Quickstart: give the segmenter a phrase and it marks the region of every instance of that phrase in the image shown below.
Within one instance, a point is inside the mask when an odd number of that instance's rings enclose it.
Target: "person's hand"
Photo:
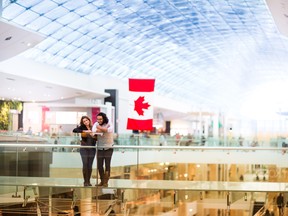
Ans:
[[[103,132],[103,127],[99,125],[97,125],[96,128],[96,132],[100,132],[99,133]]]

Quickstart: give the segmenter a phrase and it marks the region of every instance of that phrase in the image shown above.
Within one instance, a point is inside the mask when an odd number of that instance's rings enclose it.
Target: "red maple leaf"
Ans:
[[[145,101],[144,96],[139,96],[137,100],[134,101],[134,109],[138,114],[139,115],[144,115],[144,113],[143,109],[147,109],[151,106],[146,102],[145,104],[144,101]]]

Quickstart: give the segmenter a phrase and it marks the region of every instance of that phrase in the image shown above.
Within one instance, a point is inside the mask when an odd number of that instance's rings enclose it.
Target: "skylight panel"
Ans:
[[[26,25],[38,18],[39,16],[38,14],[32,11],[28,10],[25,11],[21,14],[17,16],[14,20],[15,21],[19,24],[24,26],[25,25]]]
[[[110,51],[114,51],[115,49],[114,48],[110,46],[106,46],[105,49],[103,49],[100,51],[101,55],[107,57],[105,58],[110,58]]]
[[[47,38],[41,43],[37,46],[38,48],[44,51],[45,51],[52,46],[50,45],[53,44],[54,44],[58,41],[53,38],[49,37]]]
[[[78,40],[78,37],[79,39],[82,35],[80,32],[74,31],[70,33],[65,35],[61,40],[69,44],[73,42],[74,41]]]
[[[87,58],[86,64],[89,64],[91,66],[95,66],[96,65],[98,60],[98,56],[96,55],[91,55],[91,56],[88,60]]]
[[[140,8],[146,7],[142,4],[136,4],[134,3],[133,5],[133,1],[132,3],[129,7],[129,10],[133,11],[131,12],[136,12],[136,13],[140,10],[142,9]],[[124,6],[127,7],[127,5]]]
[[[61,5],[71,0],[52,0],[55,2],[59,5]]]
[[[59,41],[58,42],[49,48],[48,47],[47,52],[52,53],[50,54],[56,55],[60,50],[66,48],[64,47],[68,45],[67,44],[63,42]]]
[[[89,51],[85,51],[87,52],[83,53],[83,55],[79,56],[77,60],[81,62],[84,62],[89,58],[95,54]]]
[[[63,26],[56,22],[50,22],[50,23],[46,25],[39,29],[39,32],[45,35],[50,35],[55,33],[59,31],[58,30],[62,29]],[[49,18],[44,17],[47,19]]]
[[[77,30],[82,27],[90,23],[88,20],[82,17],[81,18],[75,19],[73,22],[69,23],[69,27],[73,29]]]
[[[86,39],[86,42],[83,40],[84,43],[81,47],[86,50],[91,50],[89,51],[94,52],[93,48],[98,45],[98,41],[96,40],[89,40],[87,41]]]
[[[39,0],[28,0],[30,1],[24,0],[19,0],[15,1],[18,2],[16,3],[26,8],[30,8],[30,7],[35,5],[39,3]],[[10,0],[10,3],[15,3],[15,2]]]
[[[107,13],[103,11],[96,8],[94,9],[96,10],[86,15],[85,14],[85,18],[91,21],[93,21],[93,22],[98,20],[107,15]]]
[[[69,68],[70,64],[71,66],[72,61],[66,58],[63,58],[60,62],[59,60],[58,67],[63,68]]]
[[[66,57],[70,55],[72,53],[77,49],[77,47],[71,46],[67,46],[65,47],[61,50],[58,52],[58,56],[59,55],[63,57]]]
[[[31,23],[27,24],[27,26],[29,29],[33,29],[37,31],[40,31],[38,30],[46,26],[51,23],[51,22],[52,21],[47,18],[43,16],[41,16],[39,17],[33,21]]]
[[[134,32],[136,33],[133,33],[133,36],[129,35],[131,36],[126,37],[127,40],[132,42],[132,43],[136,45],[141,43],[142,41],[142,33],[138,32]]]
[[[73,31],[71,28],[67,27],[63,27],[59,29],[57,30],[59,31],[57,31],[51,35],[53,37],[59,40],[61,40],[67,35],[71,34]]]
[[[105,49],[107,45],[102,45],[104,44],[96,40],[95,41],[95,46],[94,46],[89,50],[94,53],[99,53],[104,49]]]
[[[69,27],[72,28],[74,27],[72,26],[70,26],[72,22],[73,23],[75,21],[76,21],[80,18],[79,15],[78,15],[74,13],[68,13],[58,18],[57,21],[58,22],[63,25],[65,25],[69,24]]]
[[[87,1],[83,0],[79,0],[75,1],[68,1],[63,4],[63,8],[64,7],[70,10],[71,11],[73,11],[86,5],[87,5]]]
[[[113,49],[115,50],[111,50],[109,54],[109,57],[112,59],[118,59],[120,57],[121,58],[119,55],[120,52],[122,52],[117,49]]]
[[[78,47],[82,47],[83,49],[88,50],[90,49],[92,45],[89,44],[93,43],[91,44],[96,43],[91,39],[92,38],[86,35],[81,35],[81,36],[72,42],[72,44]]]
[[[109,33],[111,34],[102,34],[97,37],[97,39],[98,41],[106,43],[106,44],[110,44],[112,39],[113,44],[114,42],[114,41],[118,39],[113,33]]]
[[[56,20],[61,17],[64,16],[69,13],[69,12],[70,11],[65,8],[60,6],[56,8],[55,8],[44,15],[47,17],[51,19],[52,20]]]
[[[104,36],[107,32],[107,29],[104,28],[99,26],[99,27],[94,30],[94,31],[87,34],[88,35],[92,37],[93,38],[97,38],[101,35],[104,34]]]
[[[26,9],[24,7],[20,6],[17,4],[10,4],[5,8],[3,9],[2,16],[6,18],[4,19],[10,20],[14,19],[16,17],[26,11]]]
[[[107,60],[105,59],[107,58],[102,57],[104,56],[98,55],[93,55],[93,60],[94,58],[95,64],[94,62],[95,69],[99,69],[101,66],[100,61],[101,63]]]
[[[81,72],[85,74],[89,74],[91,69],[90,66],[83,64],[81,64],[77,69],[77,71]]]
[[[125,8],[122,4],[116,4],[114,8],[113,6],[113,11],[111,15],[117,19],[121,17],[125,16],[131,13],[131,10],[129,8]]]
[[[76,71],[77,67],[78,69],[81,64],[82,63],[75,60],[73,61],[72,61],[68,68],[72,68],[71,69]]]
[[[57,4],[53,1],[39,1],[39,3],[31,7],[31,10],[36,12],[42,15],[43,14],[44,14],[56,8],[57,6],[58,8],[58,4]]]
[[[111,37],[113,38],[107,38],[109,39],[105,40],[105,43],[108,45],[113,46],[114,41],[118,39],[115,37]]]
[[[72,52],[73,53],[68,54],[67,58],[74,60],[77,60],[79,56],[83,55],[86,51],[86,50],[81,49],[83,48],[78,48],[76,49]]]
[[[115,41],[113,44],[113,47],[116,49],[120,49],[125,46],[126,43],[122,40],[124,39],[119,39],[119,38],[116,40]]]
[[[93,31],[94,31],[98,28],[100,27],[94,23],[89,21],[89,22],[82,25],[82,27],[81,27],[76,30],[80,32],[83,34],[88,34]]]
[[[97,9],[93,4],[87,4],[87,3],[81,7],[75,8],[74,12],[78,14],[78,15],[83,17],[87,16],[87,15],[92,13],[96,13]]]
[[[128,11],[127,8],[123,7],[125,6],[121,4],[116,4],[112,3],[114,4],[112,5],[108,8],[110,9],[105,11],[111,15],[111,16],[115,17],[115,18],[119,16],[119,15],[124,13],[125,15]],[[111,1],[110,1],[111,3],[113,2]]]
[[[58,55],[53,55],[55,56],[52,56],[50,60],[52,61],[52,64],[57,65],[59,68],[59,64],[63,61],[63,57],[62,57]]]
[[[136,19],[137,21],[139,17],[136,13],[132,13],[132,12],[126,16],[125,16],[117,19],[120,21],[126,24],[130,22],[131,22]]]

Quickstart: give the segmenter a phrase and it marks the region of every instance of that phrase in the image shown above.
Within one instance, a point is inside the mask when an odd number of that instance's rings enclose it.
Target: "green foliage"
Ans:
[[[16,110],[20,113],[22,111],[23,107],[22,102],[16,101],[9,101],[9,105],[10,109],[12,109]]]
[[[10,110],[18,110],[16,111],[21,112],[23,108],[22,102],[16,101],[0,101],[0,130],[8,130],[9,126],[9,118]]]

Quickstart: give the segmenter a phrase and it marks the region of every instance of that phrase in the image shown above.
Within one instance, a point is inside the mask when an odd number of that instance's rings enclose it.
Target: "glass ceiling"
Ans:
[[[239,106],[239,101],[243,101],[256,88],[271,82],[279,82],[285,84],[287,80],[288,39],[279,33],[265,1],[260,0],[134,0],[21,0],[3,0],[2,18],[44,35],[46,39],[36,47],[26,51],[23,55],[36,61],[50,64],[85,74],[117,77],[124,80],[134,77],[141,78],[156,78],[156,85],[155,90],[157,94],[172,98],[190,104],[201,104],[206,107],[232,109]]]

